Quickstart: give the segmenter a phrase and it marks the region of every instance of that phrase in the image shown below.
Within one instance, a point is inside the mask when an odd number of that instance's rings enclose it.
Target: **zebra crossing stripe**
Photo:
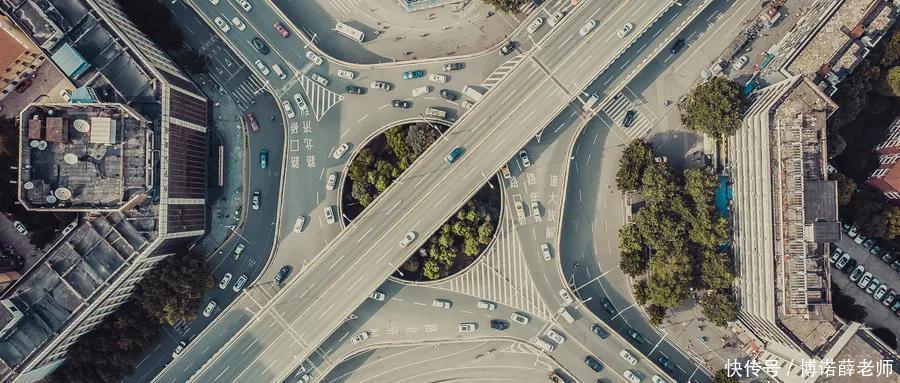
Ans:
[[[301,73],[300,82],[301,86],[306,94],[307,98],[314,113],[315,120],[320,121],[327,111],[331,109],[336,104],[343,100],[343,96],[334,93],[305,75]]]
[[[631,101],[625,97],[621,97],[602,110],[612,123],[618,125],[622,123],[626,114],[630,110],[636,110],[637,108]],[[621,126],[621,128],[630,139],[642,138],[652,130],[652,123],[642,113],[638,113],[632,126],[628,127]]]
[[[510,73],[515,66],[525,58],[524,54],[514,57],[503,64],[493,71],[484,81],[481,85],[486,88],[490,88],[498,83]]]

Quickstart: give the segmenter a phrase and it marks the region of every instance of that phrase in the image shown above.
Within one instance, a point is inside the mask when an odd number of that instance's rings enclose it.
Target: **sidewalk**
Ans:
[[[719,328],[707,322],[701,312],[701,307],[696,301],[689,299],[684,305],[669,310],[665,319],[659,328],[666,333],[667,338],[675,344],[692,359],[702,362],[709,371],[713,372],[725,368],[727,360],[745,360],[748,355],[741,349],[741,344],[728,329]]]

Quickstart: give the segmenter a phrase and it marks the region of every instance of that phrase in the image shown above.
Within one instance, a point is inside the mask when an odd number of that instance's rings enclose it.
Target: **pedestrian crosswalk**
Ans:
[[[329,3],[336,11],[340,16],[347,16],[351,14],[354,10],[358,9],[360,4],[362,0],[330,0]]]
[[[514,57],[509,60],[501,65],[490,74],[484,81],[481,85],[486,88],[490,89],[498,83],[510,73],[527,55],[521,54]]]
[[[619,95],[609,104],[600,111],[602,113],[606,115],[613,125],[620,127],[630,139],[643,138],[652,130],[653,124],[650,120],[638,107],[634,102],[623,95]],[[631,126],[625,127],[623,123],[626,115],[630,110],[636,111],[636,115],[635,120]]]
[[[231,95],[239,105],[242,110],[247,110],[251,104],[254,104],[256,98],[262,91],[265,85],[257,76],[250,76],[238,86],[231,91]]]
[[[305,93],[316,120],[319,121],[329,109],[344,99],[344,97],[331,91],[325,87],[303,74],[300,74],[300,83]]]

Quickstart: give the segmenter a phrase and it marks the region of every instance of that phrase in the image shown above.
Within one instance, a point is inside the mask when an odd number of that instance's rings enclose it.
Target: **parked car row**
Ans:
[[[870,271],[867,271],[863,265],[859,265],[857,260],[838,246],[832,243],[829,259],[832,266],[836,269],[848,274],[849,279],[874,299],[895,313],[895,315],[900,316],[900,300],[896,291],[892,289]],[[900,269],[900,262],[895,266],[896,261],[892,253],[883,251],[873,239],[867,238],[861,233],[856,225],[842,224],[842,229],[854,242],[863,246],[873,255],[879,256],[885,262],[891,265],[894,270]]]

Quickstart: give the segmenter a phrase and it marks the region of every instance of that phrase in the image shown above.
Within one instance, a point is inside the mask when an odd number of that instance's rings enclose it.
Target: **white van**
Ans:
[[[574,319],[568,311],[568,310],[567,306],[564,306],[561,311],[560,316],[561,317],[567,322],[571,324],[574,323]]]
[[[415,97],[421,96],[430,92],[431,91],[431,87],[426,85],[426,86],[419,87],[412,90],[412,96]]]
[[[554,350],[554,346],[551,344],[539,338],[534,338],[532,341],[533,344],[542,350],[547,353],[551,352]]]
[[[425,109],[425,115],[427,116],[439,118],[445,118],[446,116],[446,112],[440,109],[429,107]]]
[[[272,67],[273,70],[276,75],[281,79],[286,79],[287,76],[286,75],[282,70],[278,64],[273,64]]]
[[[588,110],[592,110],[594,106],[599,100],[600,99],[598,94],[594,92],[585,102],[583,106],[583,110],[588,111]]]
[[[642,379],[630,370],[626,370],[623,372],[623,376],[631,383],[640,383]]]

